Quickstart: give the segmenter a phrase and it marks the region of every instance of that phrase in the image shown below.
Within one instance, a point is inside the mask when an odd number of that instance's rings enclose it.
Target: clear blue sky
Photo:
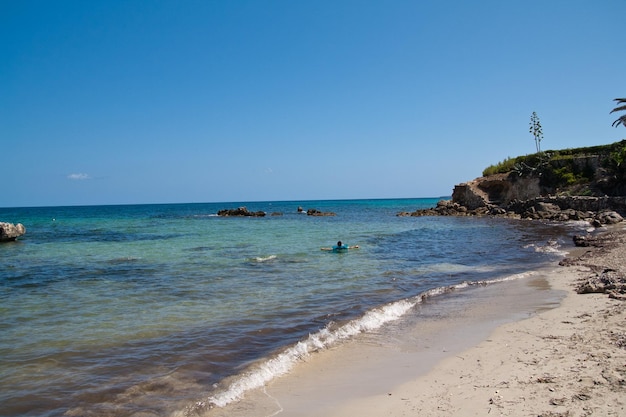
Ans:
[[[242,0],[228,1],[0,0],[0,145],[2,150],[0,207],[58,205],[424,197],[450,195],[454,185],[478,177],[486,167],[507,158],[535,152],[535,142],[528,131],[531,113],[537,111],[544,129],[543,150],[613,143],[626,137],[626,129],[611,127],[613,98],[626,96],[626,51],[624,43],[625,0],[354,1]]]

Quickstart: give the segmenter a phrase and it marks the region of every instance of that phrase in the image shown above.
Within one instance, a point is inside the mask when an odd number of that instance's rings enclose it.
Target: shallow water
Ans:
[[[461,283],[510,279],[558,258],[563,245],[567,245],[572,225],[555,225],[498,219],[438,217],[397,217],[395,213],[433,206],[438,199],[406,199],[398,200],[366,200],[74,207],[0,209],[0,220],[25,224],[28,233],[16,242],[0,245],[0,402],[5,416],[52,416],[67,415],[98,416],[129,416],[141,412],[165,415],[201,404],[235,401],[249,387],[242,382],[234,388],[223,380],[242,381],[241,373],[247,371],[250,387],[289,370],[289,364],[312,349],[324,349],[344,338],[374,330],[403,315],[414,303],[415,297]],[[218,210],[244,205],[251,211],[279,212],[283,215],[260,218],[224,218],[215,216]],[[248,372],[247,365],[272,358],[292,346],[291,356],[272,362],[263,375]],[[319,251],[339,240],[362,247],[344,254]],[[298,206],[336,212],[335,217],[312,217],[297,212]]]

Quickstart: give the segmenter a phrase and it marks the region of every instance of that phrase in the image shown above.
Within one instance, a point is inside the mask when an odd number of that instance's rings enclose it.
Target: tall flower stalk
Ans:
[[[529,132],[533,135],[536,145],[537,154],[541,152],[541,147],[540,143],[543,138],[542,127],[538,116],[536,112],[533,112],[531,116],[530,127]]]

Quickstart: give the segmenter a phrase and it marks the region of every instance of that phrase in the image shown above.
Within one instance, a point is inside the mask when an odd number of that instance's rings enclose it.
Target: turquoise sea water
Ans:
[[[235,401],[247,391],[287,371],[293,362],[317,349],[325,349],[357,333],[370,331],[409,313],[424,294],[441,294],[469,283],[516,278],[540,265],[556,261],[574,226],[483,218],[431,217],[396,217],[396,213],[434,206],[438,199],[402,199],[68,207],[0,209],[0,221],[25,224],[28,232],[16,242],[0,244],[0,403],[5,416],[115,416],[184,414]],[[218,209],[241,207],[269,213],[263,218],[217,218]],[[320,251],[338,241],[361,247],[344,254]],[[297,212],[297,208],[336,212],[334,217],[313,217]]]

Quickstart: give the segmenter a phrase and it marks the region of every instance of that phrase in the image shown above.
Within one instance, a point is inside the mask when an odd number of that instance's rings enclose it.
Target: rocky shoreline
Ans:
[[[540,177],[519,177],[509,173],[507,174],[497,174],[478,178],[455,186],[452,195],[452,199],[439,201],[436,207],[408,212],[400,212],[397,216],[432,216],[436,215],[453,216],[492,216],[519,219],[562,221],[587,221],[597,227],[604,225],[620,223],[626,215],[626,196],[618,193],[618,189],[611,190],[614,195],[577,195],[574,190],[549,190],[541,186]],[[603,171],[597,169],[598,176]]]
[[[432,208],[417,210],[413,212],[403,212],[396,214],[400,216],[492,216],[519,219],[548,220],[556,221],[585,220],[597,226],[602,225],[619,223],[623,221],[623,217],[626,213],[626,198],[608,197],[603,198],[595,197],[538,197],[527,200],[514,200],[503,206],[488,203],[473,209],[453,200],[442,200],[437,203],[436,207]]]
[[[590,272],[587,276],[582,278],[575,286],[577,294],[600,293],[608,294],[610,298],[626,301],[626,270],[624,264],[626,257],[626,231],[609,228],[607,230],[592,236],[574,236],[575,246],[587,248],[582,253],[575,257],[563,259],[558,265],[570,267],[574,266],[587,268]]]

